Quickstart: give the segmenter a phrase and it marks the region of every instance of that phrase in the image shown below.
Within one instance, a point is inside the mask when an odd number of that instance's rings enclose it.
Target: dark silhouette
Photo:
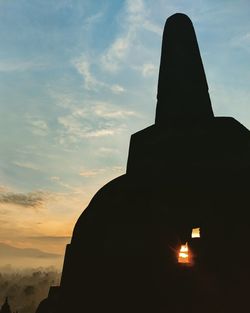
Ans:
[[[6,297],[5,301],[0,310],[0,313],[12,313],[10,306],[8,302],[8,297]]]
[[[182,123],[188,120],[206,120],[213,117],[213,114],[210,99],[208,92],[208,87],[202,62],[195,33],[193,26],[188,17],[180,14],[175,14],[167,20],[164,31],[163,36],[160,68],[159,75],[157,100],[158,99],[156,114],[156,124],[168,126],[170,124]]]
[[[248,214],[249,206],[250,134],[248,130],[233,118],[214,117],[211,106],[206,79],[194,30],[190,20],[185,14],[175,14],[168,19],[164,30],[158,89],[158,99],[155,124],[131,136],[128,161],[126,174],[115,179],[99,190],[76,223],[73,234],[71,244],[67,245],[60,288],[56,304],[51,312],[57,313],[80,312],[97,313],[101,312],[122,313],[203,312],[245,312],[248,307],[249,261],[248,237],[249,223]],[[189,242],[193,262],[191,266],[178,264],[178,253],[181,243]],[[191,238],[191,232],[193,227],[201,227],[201,238]]]
[[[38,307],[36,311],[36,313],[42,313],[46,312],[47,313],[54,312],[58,302],[59,292],[59,288],[61,287],[55,286],[51,286],[49,292],[48,296],[46,299],[42,300]],[[75,312],[73,311],[68,311],[73,313]]]

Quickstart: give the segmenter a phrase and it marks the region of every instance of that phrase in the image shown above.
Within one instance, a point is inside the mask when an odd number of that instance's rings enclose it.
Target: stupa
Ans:
[[[2,306],[0,310],[0,313],[10,313],[12,312],[8,301],[8,296],[7,298],[6,296],[5,301]]]
[[[131,136],[126,174],[114,179],[98,191],[80,217],[75,226],[71,242],[66,249],[61,282],[52,313],[80,312],[94,313],[101,312],[118,313],[209,312],[246,312],[249,272],[245,247],[248,241],[249,221],[247,215],[249,209],[250,133],[242,124],[230,117],[215,117],[213,113],[205,74],[192,22],[186,15],[178,13],[167,19],[164,29],[158,87],[156,115],[155,124]],[[178,263],[179,249],[186,242],[192,254],[192,262],[190,266]],[[191,238],[192,229],[200,229],[200,238]]]

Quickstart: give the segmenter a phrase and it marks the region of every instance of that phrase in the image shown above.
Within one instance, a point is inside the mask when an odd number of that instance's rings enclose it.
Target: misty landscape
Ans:
[[[4,301],[7,296],[12,312],[27,313],[34,313],[42,299],[47,297],[50,286],[59,285],[61,274],[62,255],[54,253],[45,252],[39,249],[31,248],[20,248],[4,243],[0,243],[0,309]]]
[[[19,248],[0,242],[0,267],[9,264],[16,268],[23,269],[33,267],[46,267],[53,266],[60,269],[62,261],[62,255],[54,253],[49,253],[38,249],[32,248]]]
[[[13,312],[26,313],[34,313],[38,305],[42,299],[47,297],[49,289],[51,285],[58,285],[60,280],[61,273],[53,267],[42,268],[42,267],[35,268],[25,269],[20,270],[15,268],[10,265],[0,266],[0,308],[3,303],[5,298],[8,297],[8,301]]]

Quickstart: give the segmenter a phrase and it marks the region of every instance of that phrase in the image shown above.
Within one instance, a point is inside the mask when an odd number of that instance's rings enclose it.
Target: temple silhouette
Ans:
[[[1,307],[0,309],[0,313],[13,313],[11,312],[15,313],[19,313],[17,311],[15,312],[12,311],[8,301],[8,296],[7,298],[6,296],[5,301]]]
[[[202,312],[246,312],[249,306],[248,301],[250,271],[249,266],[249,226],[250,134],[248,129],[231,117],[214,117],[205,74],[194,29],[191,21],[186,15],[177,13],[167,19],[164,30],[159,75],[155,124],[132,135],[130,143],[126,174],[114,179],[98,191],[77,221],[73,233],[71,243],[67,245],[60,286],[52,288],[48,297],[38,306],[37,313],[101,312],[118,313],[153,312],[157,313]],[[178,253],[181,245],[187,243],[192,255],[192,262],[178,263]],[[200,238],[191,238],[193,228],[200,229]]]

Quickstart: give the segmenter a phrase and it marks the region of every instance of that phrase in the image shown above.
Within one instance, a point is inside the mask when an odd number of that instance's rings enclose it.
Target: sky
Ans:
[[[0,0],[0,229],[0,242],[20,248],[35,248],[52,253],[64,255],[65,245],[69,241],[75,222],[99,188],[112,179],[125,173],[130,138],[131,134],[154,123],[158,74],[163,29],[166,18],[177,12],[186,13],[193,21],[207,77],[212,105],[216,116],[232,116],[250,129],[250,70],[250,0],[192,0],[188,1],[153,0]]]

